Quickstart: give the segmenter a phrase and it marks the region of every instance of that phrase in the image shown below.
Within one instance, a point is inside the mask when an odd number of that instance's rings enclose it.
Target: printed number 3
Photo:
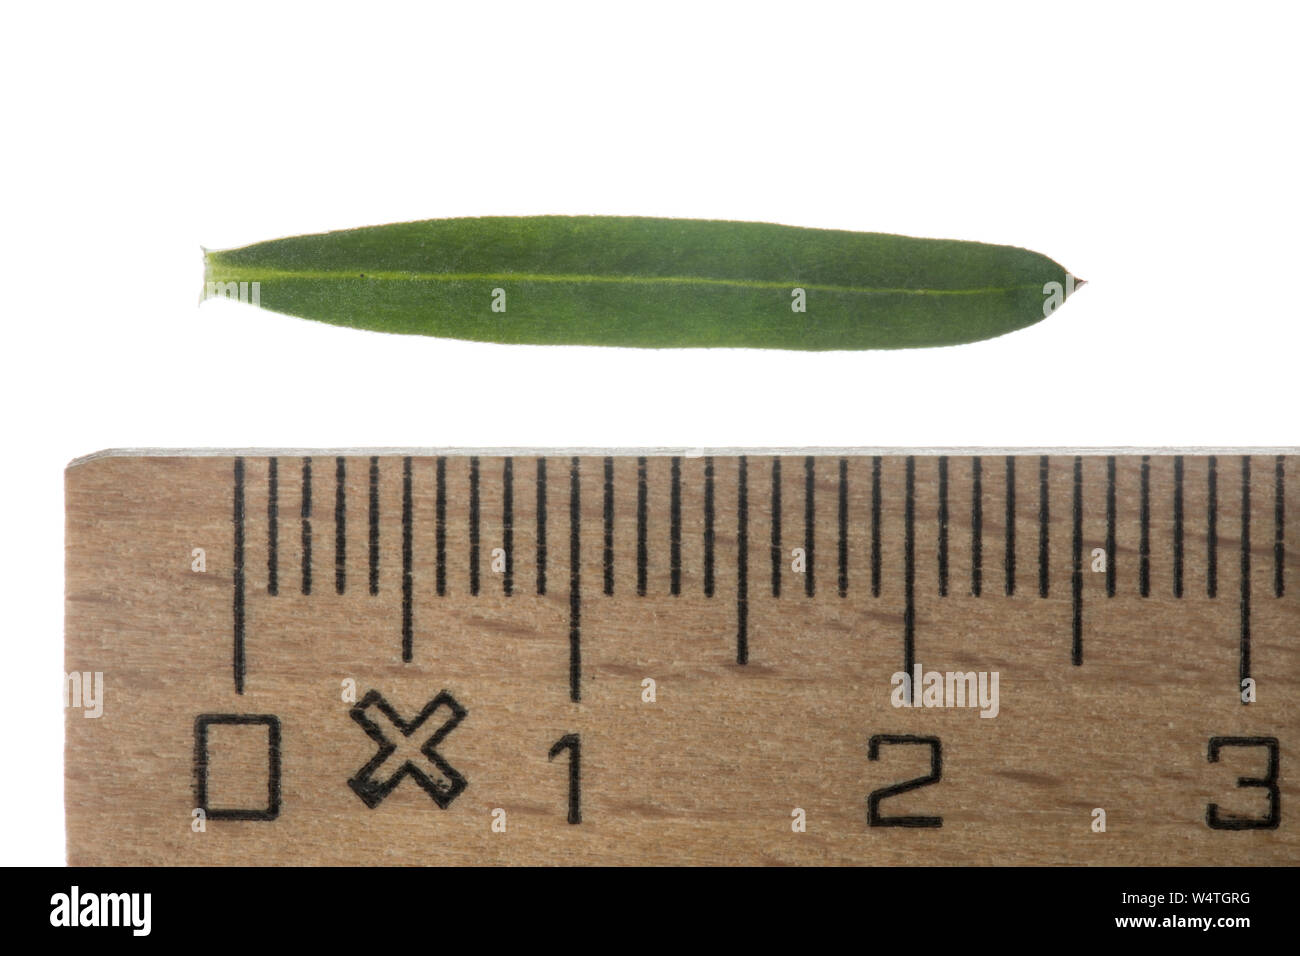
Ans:
[[[1278,739],[1274,737],[1213,737],[1209,739],[1208,762],[1218,763],[1221,747],[1265,747],[1268,753],[1267,776],[1263,778],[1239,777],[1238,788],[1254,787],[1265,788],[1268,792],[1268,813],[1264,818],[1221,816],[1218,805],[1211,803],[1206,807],[1206,822],[1210,828],[1224,830],[1277,829],[1280,824],[1280,803],[1278,781],[1280,760]]]

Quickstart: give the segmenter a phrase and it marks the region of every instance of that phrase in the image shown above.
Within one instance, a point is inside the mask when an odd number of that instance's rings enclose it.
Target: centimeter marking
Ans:
[[[581,461],[576,455],[568,461],[569,515],[569,671],[571,700],[581,700]],[[246,683],[245,457],[233,459],[233,675],[236,692],[242,694]],[[903,530],[903,663],[906,674],[914,671],[916,618],[916,455],[904,457]],[[405,663],[413,660],[415,591],[413,561],[415,548],[412,457],[401,457],[401,653]],[[749,456],[736,457],[737,614],[736,662],[749,663]],[[1239,681],[1251,674],[1251,456],[1239,458],[1241,499],[1239,629]],[[1071,503],[1071,663],[1083,665],[1083,455],[1072,460]],[[977,455],[970,460],[971,596],[983,594],[984,461]],[[848,540],[854,517],[850,514],[848,457],[838,458],[836,565],[838,597],[848,598],[851,588]],[[1272,594],[1279,599],[1285,594],[1285,455],[1276,455],[1273,470]],[[636,458],[636,595],[647,595],[649,558],[649,479],[647,458]],[[702,592],[707,599],[715,596],[716,505],[714,457],[704,458]],[[769,512],[772,597],[783,596],[782,457],[771,457]],[[279,458],[267,459],[267,594],[280,594]],[[1218,458],[1212,455],[1206,459],[1206,596],[1215,599],[1218,591]],[[1184,597],[1185,499],[1184,456],[1173,456],[1172,594]],[[936,555],[939,598],[949,596],[949,455],[937,457],[938,499]],[[1041,455],[1038,464],[1038,597],[1050,595],[1050,461]],[[1151,594],[1151,507],[1150,456],[1143,455],[1140,463],[1138,593],[1145,598]],[[882,525],[881,456],[871,456],[869,583],[872,597],[880,596],[882,576]],[[682,479],[680,456],[670,461],[669,550],[670,594],[681,595]],[[312,457],[300,459],[300,590],[312,594]],[[1116,456],[1106,457],[1105,594],[1112,598],[1118,590]],[[816,456],[804,457],[804,594],[815,596]],[[503,594],[514,596],[514,457],[505,457],[502,464]],[[615,486],[614,458],[603,458],[603,594],[614,596]],[[446,456],[435,458],[435,592],[447,595]],[[1015,455],[1004,457],[1005,518],[1004,592],[1014,596],[1017,582],[1016,545]],[[548,593],[547,458],[536,458],[536,594]],[[469,457],[469,594],[480,594],[480,458]],[[380,456],[369,458],[369,594],[380,591]],[[335,592],[346,594],[346,458],[335,458]]]

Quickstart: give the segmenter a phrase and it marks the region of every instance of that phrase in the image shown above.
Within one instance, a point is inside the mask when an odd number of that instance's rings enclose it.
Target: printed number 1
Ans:
[[[552,760],[565,750],[569,750],[568,824],[578,824],[582,823],[580,795],[581,767],[581,747],[579,735],[575,733],[563,735],[549,750],[548,760]]]

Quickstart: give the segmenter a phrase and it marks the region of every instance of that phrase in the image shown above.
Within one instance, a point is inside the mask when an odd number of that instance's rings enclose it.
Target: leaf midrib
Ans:
[[[786,281],[686,276],[654,276],[541,273],[456,273],[442,272],[426,273],[403,271],[360,272],[337,270],[290,270],[232,266],[216,264],[209,271],[208,281],[257,281],[275,279],[298,279],[317,280],[362,278],[389,281],[465,282],[480,281],[592,284],[667,285],[702,285],[757,289],[791,289],[852,294],[951,295],[985,295],[1037,289],[1037,284],[967,289],[943,289],[852,286]]]

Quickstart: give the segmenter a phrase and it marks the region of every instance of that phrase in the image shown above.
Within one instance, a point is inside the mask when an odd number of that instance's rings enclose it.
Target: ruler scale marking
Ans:
[[[1047,456],[1039,456],[1039,546],[1038,553],[1039,585],[1038,590],[1040,599],[1048,597],[1050,580],[1050,547],[1049,536],[1050,514],[1049,491],[1049,460]]]
[[[636,555],[637,553],[636,582],[637,595],[643,597],[647,594],[648,574],[648,489],[647,460],[644,456],[637,458]]]
[[[545,595],[547,591],[547,563],[548,559],[547,540],[547,478],[546,457],[538,457],[536,467],[536,590],[538,595]]]
[[[737,470],[737,664],[742,665],[747,664],[749,655],[748,644],[748,523],[749,519],[748,502],[748,463],[745,455],[738,458]]]
[[[971,464],[972,488],[971,520],[971,596],[980,598],[982,591],[983,523],[982,461],[980,456],[973,456]]]
[[[603,464],[603,587],[605,596],[613,596],[615,579],[614,570],[614,533],[615,511],[614,480],[614,459],[610,456],[605,456]]]
[[[942,454],[938,459],[938,538],[937,551],[938,573],[938,591],[940,598],[948,595],[948,573],[949,569],[948,538],[949,507],[948,502],[948,456]]]
[[[1106,458],[1107,473],[1106,486],[1106,541],[1104,550],[1106,563],[1105,578],[1107,598],[1113,598],[1116,594],[1118,556],[1117,551],[1117,500],[1116,459],[1112,454]]]
[[[782,526],[781,461],[779,457],[772,457],[771,462],[771,491],[770,514],[771,529],[770,548],[771,570],[771,593],[773,597],[780,597],[782,576]]]
[[[402,661],[411,662],[413,655],[413,500],[412,489],[412,460],[409,456],[403,458],[402,465],[403,482],[402,487],[402,599]]]
[[[848,592],[848,528],[849,524],[848,503],[848,459],[840,458],[838,464],[839,469],[838,482],[838,520],[837,524],[838,542],[838,592],[840,597],[846,597]]]
[[[704,519],[703,542],[704,551],[703,588],[705,597],[713,597],[715,588],[715,541],[714,460],[712,456],[706,456],[704,460]]]
[[[1214,599],[1217,595],[1218,526],[1217,458],[1212,455],[1208,457],[1207,500],[1207,596]]]
[[[270,457],[268,465],[268,518],[267,545],[268,549],[267,566],[267,592],[273,596],[278,594],[278,458]]]
[[[1141,478],[1139,503],[1140,525],[1139,550],[1139,589],[1142,597],[1148,597],[1150,593],[1150,457],[1144,454],[1141,464]]]
[[[1005,530],[1004,555],[1005,595],[1010,596],[1016,592],[1016,531],[1015,456],[1005,456]]]
[[[815,460],[811,455],[804,458],[804,525],[805,595],[812,598],[815,594]]]
[[[904,625],[905,661],[913,661],[916,626],[915,590],[916,573],[915,558],[915,497],[916,493],[915,458],[907,455],[904,514]],[[1251,651],[1250,560],[1250,457],[1242,455],[1242,535],[1239,643],[1239,673],[1243,681],[1249,676]],[[1073,620],[1072,633],[1072,661],[1082,663],[1082,456],[1075,456],[1072,565]],[[410,661],[413,596],[408,594],[412,558],[408,551],[413,522],[410,477],[411,459],[407,457],[403,459],[404,476],[402,511],[403,533],[403,660]],[[1050,464],[1049,456],[1039,456],[1039,540],[1040,596],[1048,596],[1047,573],[1050,566],[1049,535],[1050,516],[1048,479]],[[303,526],[303,594],[311,595],[311,536],[310,521],[312,509],[311,476],[312,458],[302,458],[301,506]],[[1142,457],[1140,501],[1140,536],[1147,544],[1139,550],[1147,559],[1139,564],[1147,570],[1140,577],[1139,593],[1149,597],[1150,526],[1150,455]],[[848,460],[842,458],[837,461],[840,480],[837,511],[838,549],[842,581],[840,593],[847,596]],[[480,550],[478,544],[479,507],[478,456],[470,456],[469,504],[468,509],[471,564],[471,594],[477,594],[473,571]],[[815,503],[816,457],[805,455],[805,547],[809,560],[814,556],[816,518]],[[1208,456],[1208,529],[1210,563],[1207,590],[1213,597],[1213,557],[1216,550],[1217,496],[1216,457]],[[374,585],[378,567],[378,486],[379,464],[378,455],[370,458],[371,540],[371,574]],[[1183,456],[1174,456],[1174,568],[1180,568],[1183,510],[1180,500],[1184,477]],[[538,522],[539,594],[544,580],[545,474],[545,459],[540,457],[537,461],[538,489]],[[1283,456],[1275,456],[1274,518],[1276,526],[1274,534],[1274,573],[1276,578],[1282,560],[1277,551],[1284,520],[1281,502],[1282,484],[1277,476],[1283,473]],[[713,536],[710,532],[714,518],[713,493],[713,457],[706,457],[705,512],[706,567],[712,563]],[[1115,457],[1107,455],[1107,543],[1113,551],[1116,519]],[[438,550],[445,548],[446,529],[445,514],[445,455],[437,459],[438,484],[436,534]],[[644,455],[637,459],[639,483],[638,504],[638,524],[643,528],[648,527],[649,498],[648,493],[648,461]],[[877,512],[882,506],[879,475],[880,456],[873,456],[872,513],[871,527],[874,553],[882,522]],[[946,528],[948,516],[943,504],[947,499],[947,455],[938,458],[939,490],[938,526],[940,543],[946,536],[941,532]],[[571,629],[573,672],[580,675],[579,619],[581,610],[575,602],[578,591],[571,588],[571,616],[574,622]],[[503,464],[503,516],[505,523],[505,540],[509,542],[511,486],[512,459],[504,458]],[[748,660],[747,635],[748,599],[738,595],[738,616],[746,618],[738,628],[738,659]],[[1008,587],[1014,589],[1014,545],[1014,520],[1007,528]],[[1014,517],[1014,456],[1007,456],[1007,514]],[[245,676],[243,625],[237,626],[236,653],[239,659],[237,682],[242,689]],[[971,518],[973,538],[980,523],[979,486],[973,481]],[[244,473],[241,464],[239,481],[240,523],[238,531],[241,556],[243,551]],[[779,503],[779,457],[772,460],[774,506]],[[649,544],[638,535],[638,564],[642,567],[648,565]],[[336,478],[341,482],[346,476],[345,458],[336,459]],[[607,503],[612,503],[612,459],[608,455],[604,460],[609,463],[609,492],[606,496]],[[1107,594],[1113,596],[1110,578],[1113,556],[1108,554]],[[275,483],[269,482],[268,517],[273,513],[270,502],[274,501]],[[972,573],[974,581],[979,548],[972,547]],[[873,554],[873,574],[882,569],[884,563]],[[972,477],[979,475],[979,457],[972,458]],[[274,475],[276,458],[268,459],[268,476]],[[779,511],[773,511],[774,537],[777,533]],[[339,490],[336,503],[341,510],[345,497]],[[445,566],[441,557],[438,562],[439,578],[444,572]],[[815,588],[806,585],[806,596],[815,596]],[[747,496],[744,511],[746,526],[744,533],[747,542]],[[577,544],[577,538],[571,538],[571,557]],[[268,535],[268,551],[272,550],[274,539]],[[572,484],[572,494],[579,494],[577,484]],[[245,615],[241,599],[239,619]],[[808,560],[808,574],[811,578],[812,561]],[[577,468],[579,459],[575,456],[572,467]],[[1175,581],[1181,580],[1181,571],[1175,574]],[[576,694],[578,677],[572,685]],[[774,574],[778,566],[774,553]],[[576,585],[578,578],[572,577],[571,584]],[[341,528],[342,517],[335,515]],[[612,570],[612,557],[606,564]],[[612,537],[607,544],[612,551]],[[680,497],[674,505],[680,508]],[[1182,593],[1175,587],[1176,597]],[[676,494],[680,496],[680,484]],[[342,535],[340,530],[340,552]]]
[[[1278,598],[1284,597],[1285,589],[1284,574],[1285,562],[1285,457],[1278,454],[1275,458],[1275,479],[1274,494],[1275,498],[1274,517],[1274,595]]]
[[[1241,457],[1241,531],[1240,554],[1240,615],[1239,688],[1251,677],[1251,528],[1250,518],[1251,498],[1251,459],[1248,454]],[[1248,703],[1243,695],[1242,703]]]
[[[341,456],[336,457],[335,480],[336,489],[334,518],[335,522],[335,590],[337,595],[344,595],[346,587],[346,459]]]
[[[1072,641],[1071,661],[1076,666],[1081,666],[1083,662],[1083,484],[1082,476],[1083,462],[1082,456],[1075,456],[1073,463],[1072,530]]]
[[[380,578],[379,562],[380,556],[380,516],[379,483],[380,468],[378,456],[371,456],[369,467],[368,546],[369,576],[369,593],[373,596],[378,595]]]
[[[513,596],[514,588],[514,509],[513,486],[513,457],[505,457],[502,468],[502,548],[504,553],[503,592],[506,597]]]
[[[438,456],[435,465],[435,586],[437,595],[446,596],[446,570],[447,539],[446,520],[446,456]]]
[[[882,500],[881,477],[882,462],[880,456],[872,456],[871,548],[871,573],[873,597],[879,597],[881,592],[882,576]]]
[[[681,594],[681,493],[681,458],[674,456],[671,462],[670,515],[670,593],[675,596]]]
[[[571,700],[577,703],[581,698],[581,653],[580,636],[581,614],[580,570],[581,554],[580,468],[578,456],[573,456],[570,465],[570,539],[569,632],[569,675]]]
[[[479,460],[478,456],[471,456],[469,466],[469,558],[468,563],[469,585],[471,595],[478,596],[480,588],[480,493]]]
[[[905,460],[904,523],[904,582],[903,673],[913,675],[915,660],[915,605],[914,601],[915,577],[915,458],[909,455]]]
[[[304,457],[301,463],[301,492],[300,525],[301,558],[300,562],[301,578],[300,590],[303,595],[311,595],[312,586],[312,458]]]
[[[1182,455],[1174,457],[1174,492],[1173,505],[1174,509],[1173,546],[1173,592],[1175,597],[1182,598],[1184,586],[1184,461]]]
[[[244,558],[245,490],[245,461],[243,457],[236,457],[234,462],[232,576],[233,582],[233,672],[236,693],[243,694],[244,690],[246,661],[245,656],[246,623]]]

